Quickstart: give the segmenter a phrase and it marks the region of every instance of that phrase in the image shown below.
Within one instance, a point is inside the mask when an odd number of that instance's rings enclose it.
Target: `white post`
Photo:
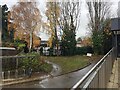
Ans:
[[[4,72],[2,72],[2,79],[4,79]]]
[[[30,52],[32,48],[32,44],[33,40],[32,37],[33,39],[32,35],[32,31],[30,31]]]
[[[8,80],[10,77],[10,71],[8,71]]]
[[[25,76],[25,69],[23,69],[23,76]]]
[[[15,78],[19,77],[18,76],[18,70],[16,68],[15,73]]]

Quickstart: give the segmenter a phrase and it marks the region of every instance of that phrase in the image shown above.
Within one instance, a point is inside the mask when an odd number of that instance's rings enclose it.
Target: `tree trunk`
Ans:
[[[59,40],[58,42],[57,30],[57,19],[56,21],[57,17],[56,6],[56,1],[55,3],[55,32],[56,44],[57,52],[57,56],[59,56],[59,51],[58,47],[59,48],[58,44]]]
[[[33,32],[31,30],[30,35],[30,46],[29,51],[30,53],[33,45]]]

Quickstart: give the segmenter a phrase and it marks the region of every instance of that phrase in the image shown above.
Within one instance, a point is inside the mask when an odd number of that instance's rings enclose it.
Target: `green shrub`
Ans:
[[[40,68],[41,71],[49,73],[47,72],[51,72],[52,68],[52,65],[45,63],[41,65]]]
[[[34,70],[34,69],[38,68],[39,64],[40,66],[40,62],[38,58],[38,57],[35,57],[31,58],[24,58],[21,63],[22,67],[26,69],[31,68]]]
[[[77,47],[76,50],[76,54],[79,55],[86,55],[88,53],[93,53],[93,48],[90,46],[87,46],[83,47]]]
[[[14,47],[18,50],[20,51],[23,50],[24,46],[25,48],[25,42],[26,41],[17,39],[15,40],[14,41]]]
[[[8,42],[2,42],[2,47],[14,47],[14,43]]]
[[[20,59],[18,65],[18,69],[26,69],[24,70],[32,69],[33,72],[42,72],[40,71],[44,72],[48,72],[46,73],[51,72],[52,68],[52,65],[45,63],[43,59],[42,58],[39,53],[33,52],[30,53],[26,53],[28,54],[23,53],[17,54],[20,56],[33,56],[35,57],[31,57],[27,58],[29,57],[22,58]],[[9,71],[17,69],[16,68],[16,58],[14,61],[13,58],[11,64],[10,61],[12,60],[6,60],[8,61],[4,60],[4,64],[6,64],[2,66],[2,70],[5,71],[11,70]]]
[[[85,47],[77,47],[76,50],[76,54],[79,55],[83,55],[87,53],[87,48]]]
[[[28,58],[30,59],[27,58],[23,59],[21,63],[22,68],[27,69],[31,68],[33,71],[34,72],[42,72],[40,71],[44,72],[48,72],[47,73],[51,71],[52,69],[52,65],[48,64],[43,61],[41,61],[40,56],[38,53],[33,52],[31,53],[27,53],[26,56],[32,56],[30,55],[35,56],[33,59]]]

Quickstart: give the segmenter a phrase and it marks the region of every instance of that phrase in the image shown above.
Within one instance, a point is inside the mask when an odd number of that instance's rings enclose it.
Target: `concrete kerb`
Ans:
[[[44,76],[32,78],[19,78],[15,80],[16,79],[12,79],[14,80],[9,82],[10,78],[7,82],[7,79],[5,82],[7,83],[2,82],[4,83],[0,84],[0,86],[4,86],[16,84],[25,83],[33,81],[43,80],[44,79],[50,77],[50,75],[44,75]]]

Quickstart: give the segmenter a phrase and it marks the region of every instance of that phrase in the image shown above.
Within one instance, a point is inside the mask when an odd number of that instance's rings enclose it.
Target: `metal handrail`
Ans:
[[[81,79],[70,89],[73,90],[74,90],[80,86],[89,76],[96,68],[100,66],[100,65],[105,59],[114,49],[113,47],[100,61],[96,64],[95,65],[92,69],[91,67],[91,70]]]

